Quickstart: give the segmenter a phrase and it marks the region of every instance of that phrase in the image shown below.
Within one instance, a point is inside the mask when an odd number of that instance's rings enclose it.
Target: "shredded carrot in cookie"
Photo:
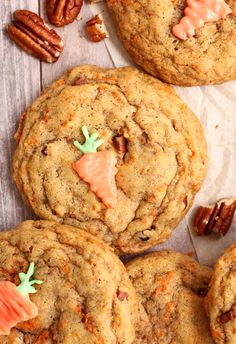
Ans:
[[[221,337],[221,333],[219,331],[212,329],[211,328],[211,333],[213,337],[221,338],[219,337]]]
[[[77,305],[74,310],[74,312],[78,314],[82,314],[82,310],[80,306]]]
[[[113,77],[105,77],[105,80],[110,81],[117,81],[117,78]]]
[[[113,90],[112,94],[115,99],[119,102],[121,101],[121,97],[119,93],[114,91]]]
[[[36,318],[29,320],[20,324],[20,329],[24,331],[37,330],[39,327],[38,319]]]
[[[155,290],[155,294],[158,295],[163,292],[166,291],[168,285],[171,279],[174,274],[174,273],[175,272],[171,271],[169,272],[164,276],[159,277],[157,280],[158,284],[159,282],[159,287]]]
[[[37,144],[37,140],[33,138],[30,138],[27,143],[30,145],[36,145]]]
[[[92,332],[90,333],[95,334],[94,329],[92,323],[92,317],[89,315],[85,315],[83,322],[84,322],[85,326],[89,332]]]
[[[155,333],[156,337],[161,338],[164,336],[164,331],[157,329],[159,330],[155,330]]]
[[[64,318],[61,322],[61,326],[64,330],[68,325],[69,321],[65,319]]]
[[[60,267],[63,273],[66,274],[70,271],[70,270],[67,264],[63,258],[60,258]]]
[[[166,310],[164,318],[164,322],[166,323],[168,322],[170,318],[171,312],[174,306],[174,303],[172,302],[167,302],[166,305]]]
[[[33,344],[44,344],[47,339],[49,338],[49,334],[48,330],[44,330],[39,336]]]

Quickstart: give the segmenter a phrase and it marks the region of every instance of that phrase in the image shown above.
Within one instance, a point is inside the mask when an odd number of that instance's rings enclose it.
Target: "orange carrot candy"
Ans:
[[[78,141],[74,141],[74,145],[84,154],[77,162],[72,165],[73,168],[77,173],[81,179],[90,184],[90,189],[100,198],[107,208],[115,207],[116,203],[117,196],[117,192],[115,180],[115,175],[117,171],[115,166],[117,161],[114,155],[109,151],[103,151],[97,152],[97,148],[103,143],[103,139],[98,139],[99,134],[93,133],[90,137],[89,135],[87,127],[83,125],[82,130],[83,134],[86,140],[82,146]]]
[[[43,282],[39,280],[34,280],[30,281],[31,276],[33,276],[34,272],[34,263],[32,262],[29,267],[27,273],[19,273],[20,285],[17,286],[11,282],[7,281],[1,281],[0,284],[0,335],[8,335],[13,327],[15,327],[19,322],[26,321],[33,318],[37,317],[38,313],[38,310],[36,305],[30,301],[28,294],[31,293],[36,293],[36,289],[31,285],[36,284],[42,284]]]

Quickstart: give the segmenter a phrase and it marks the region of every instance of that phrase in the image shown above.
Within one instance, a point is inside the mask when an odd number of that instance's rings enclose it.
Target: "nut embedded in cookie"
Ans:
[[[23,50],[27,53],[36,57],[45,62],[52,63],[57,61],[60,55],[63,50],[63,42],[59,35],[52,29],[47,26],[46,25],[41,17],[34,13],[30,11],[26,10],[18,10],[13,13],[14,21],[5,28],[10,38]]]
[[[234,319],[236,319],[236,306],[233,306],[231,310],[224,313],[219,316],[218,318],[221,323],[224,324]]]
[[[114,146],[118,153],[121,157],[122,159],[124,156],[127,151],[126,144],[127,144],[126,140],[124,136],[116,136],[115,138],[114,136],[113,143],[114,141]]]

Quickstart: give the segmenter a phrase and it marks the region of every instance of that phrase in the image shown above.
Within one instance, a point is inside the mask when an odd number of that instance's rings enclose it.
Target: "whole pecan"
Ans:
[[[231,199],[224,199],[220,201],[215,204],[208,207],[204,206],[200,206],[195,216],[193,225],[198,235],[208,234],[214,232],[219,234],[223,236],[227,233],[232,223],[234,214],[236,209],[236,197]]]
[[[50,23],[58,27],[64,26],[69,24],[73,22],[79,14],[82,6],[83,4],[83,0],[46,0],[46,10],[48,18],[50,22]]]
[[[59,35],[52,29],[46,26],[42,18],[36,14],[30,11],[26,10],[16,10],[13,15],[14,21],[5,28],[10,38],[23,50],[29,54],[34,56],[38,58],[43,61],[50,63],[57,61],[63,49],[63,42]]]

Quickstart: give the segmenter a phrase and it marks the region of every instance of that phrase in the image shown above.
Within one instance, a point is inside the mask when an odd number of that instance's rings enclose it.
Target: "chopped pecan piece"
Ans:
[[[79,77],[74,81],[74,85],[82,85],[87,83],[88,81],[85,77],[81,76],[77,76]]]
[[[9,24],[6,28],[6,30],[10,38],[22,49],[29,54],[34,56],[38,58],[43,61],[50,63],[57,61],[63,49],[63,42],[59,35],[52,29],[48,28],[45,24],[42,18],[36,14],[30,11],[26,10],[16,10],[13,15],[14,19],[13,23]]]
[[[125,292],[118,290],[117,293],[117,297],[120,301],[124,301],[126,299],[127,300],[129,295],[127,294],[129,293]]]
[[[105,27],[102,16],[100,13],[93,18],[86,22],[86,31],[88,36],[91,41],[95,42],[99,42],[104,39],[108,37],[109,37],[109,35]]]
[[[234,214],[236,209],[236,197],[231,199],[224,199],[218,202],[214,205],[208,207],[200,206],[195,216],[193,225],[198,235],[208,234],[214,232],[219,234],[223,236],[227,233],[232,223]]]
[[[127,150],[126,145],[126,138],[125,140],[124,136],[115,136],[113,140],[115,149],[116,149],[120,156],[123,157],[126,153]]]
[[[231,320],[236,318],[236,308],[235,310],[233,306],[233,310],[232,308],[230,311],[224,313],[219,316],[219,320],[222,324],[226,323]]]
[[[82,6],[83,4],[83,0],[46,0],[46,10],[48,18],[50,22],[50,23],[58,27],[64,26],[69,24],[73,22],[79,14]]]

